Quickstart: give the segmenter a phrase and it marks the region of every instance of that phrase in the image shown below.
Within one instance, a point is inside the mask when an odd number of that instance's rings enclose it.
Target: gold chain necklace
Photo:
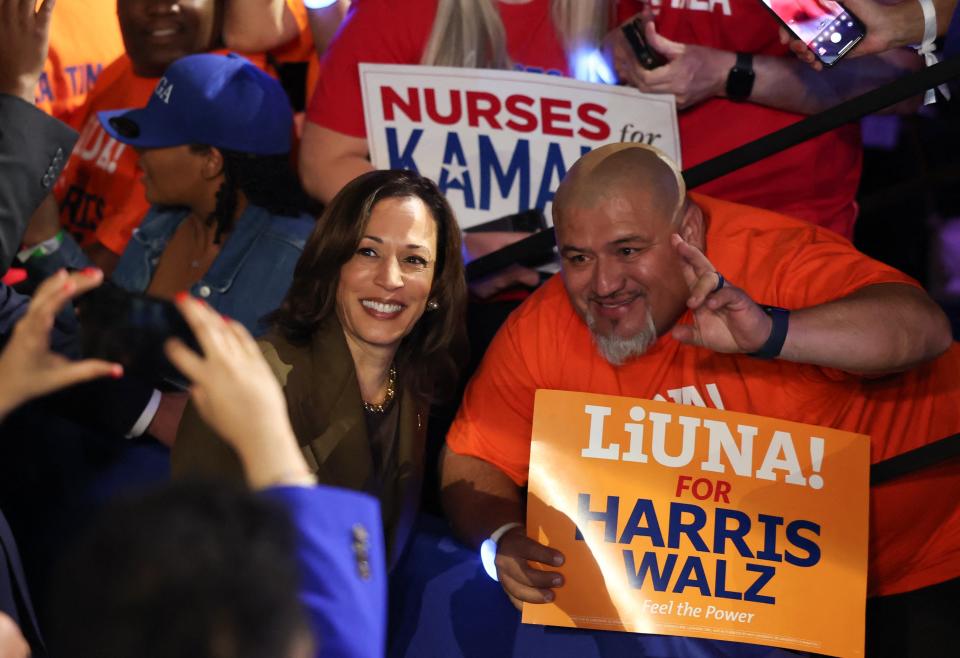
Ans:
[[[384,413],[389,405],[392,401],[395,395],[397,382],[397,370],[392,364],[388,373],[385,396],[382,402],[375,404],[363,400],[363,407],[367,412],[380,414]]]

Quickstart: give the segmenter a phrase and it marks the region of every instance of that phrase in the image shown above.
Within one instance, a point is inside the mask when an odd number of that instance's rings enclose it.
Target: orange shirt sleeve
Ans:
[[[146,200],[142,183],[138,182],[134,185],[127,185],[122,191],[119,185],[111,185],[114,189],[108,193],[117,211],[105,217],[96,229],[94,234],[97,242],[102,244],[115,254],[122,254],[134,231],[138,227],[150,208],[150,204]]]
[[[556,362],[556,349],[584,349],[583,345],[570,345],[567,333],[573,311],[564,302],[566,294],[559,277],[553,277],[508,318],[491,343],[480,366],[467,387],[459,410],[447,437],[447,445],[456,453],[476,457],[495,465],[520,486],[526,485],[528,475],[532,425],[536,389],[549,387],[550,365]]]
[[[495,465],[520,486],[526,484],[529,466],[530,438],[536,385],[525,361],[523,349],[519,343],[516,324],[511,318],[497,334],[485,355],[482,364],[468,385],[460,408],[447,437],[447,444],[455,453],[476,457]]]
[[[315,53],[315,49],[309,19],[309,13],[301,0],[286,0],[286,5],[295,19],[298,30],[298,36],[270,51],[273,56],[280,62],[309,62]]]
[[[843,297],[869,285],[884,283],[900,283],[920,287],[919,283],[902,272],[869,257],[856,250],[844,239],[828,230],[816,229],[810,232],[807,240],[799,240],[794,250],[785,257],[783,265],[786,269],[777,292],[779,305],[789,308],[805,308]]]
[[[713,265],[726,276],[731,283],[747,291],[756,302],[792,309],[806,308],[838,299],[866,286],[881,283],[900,283],[920,287],[911,277],[856,250],[850,242],[832,231],[770,211],[736,204],[692,192],[689,196],[705,211],[709,225],[706,255]]]

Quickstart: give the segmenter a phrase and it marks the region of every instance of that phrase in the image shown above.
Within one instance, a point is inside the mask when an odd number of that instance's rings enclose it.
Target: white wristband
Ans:
[[[936,54],[935,41],[937,34],[936,9],[932,0],[918,0],[924,18],[924,33],[922,43],[915,47],[918,53],[924,57],[926,66],[932,66],[938,63],[939,59]],[[935,89],[929,89],[925,91],[924,105],[928,105],[936,102]],[[939,88],[945,99],[949,100],[951,96],[947,84],[940,84]]]
[[[523,524],[519,522],[509,522],[499,527],[490,535],[489,539],[495,544],[499,543],[500,538],[510,530],[517,527],[521,527]]]
[[[498,577],[495,562],[498,543],[502,536],[514,528],[524,525],[519,522],[507,522],[492,532],[490,537],[483,542],[480,549],[481,561],[488,576],[493,580],[498,582]]]

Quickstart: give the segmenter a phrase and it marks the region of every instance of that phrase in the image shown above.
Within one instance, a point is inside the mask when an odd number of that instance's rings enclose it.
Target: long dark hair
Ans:
[[[397,170],[378,170],[361,175],[346,185],[326,207],[307,243],[295,269],[293,281],[281,306],[271,317],[281,335],[293,344],[306,344],[322,323],[336,312],[336,295],[341,269],[353,256],[364,234],[374,205],[385,199],[415,197],[426,205],[437,225],[437,255],[430,297],[437,305],[436,310],[427,310],[399,346],[394,360],[404,386],[425,401],[433,401],[453,390],[459,368],[466,361],[467,345],[465,334],[466,287],[459,229],[451,207],[432,181],[409,171]]]
[[[261,155],[218,149],[223,159],[223,181],[216,195],[216,204],[207,221],[217,227],[213,243],[219,244],[223,235],[232,229],[239,200],[239,192],[243,193],[249,203],[265,208],[270,214],[296,217],[308,209],[309,200],[291,166],[289,154],[271,155]],[[209,152],[212,147],[204,145],[190,145],[190,151],[197,153]]]

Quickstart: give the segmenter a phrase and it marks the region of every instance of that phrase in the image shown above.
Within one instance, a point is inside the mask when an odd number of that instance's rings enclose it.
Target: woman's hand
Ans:
[[[94,268],[70,274],[62,270],[50,277],[39,286],[29,305],[27,312],[17,324],[9,341],[0,358],[0,419],[19,405],[29,400],[81,382],[107,376],[118,378],[122,375],[122,367],[117,364],[95,359],[72,361],[50,350],[50,332],[57,314],[68,300],[99,285],[103,280],[103,272]]]
[[[181,293],[176,297],[176,305],[191,328],[202,350],[201,356],[176,339],[169,340],[165,347],[168,358],[192,382],[191,393],[198,412],[220,437],[235,449],[244,465],[249,483],[256,488],[283,485],[312,483],[312,476],[300,451],[288,419],[286,404],[282,390],[253,337],[240,323],[219,315],[205,303]]]

